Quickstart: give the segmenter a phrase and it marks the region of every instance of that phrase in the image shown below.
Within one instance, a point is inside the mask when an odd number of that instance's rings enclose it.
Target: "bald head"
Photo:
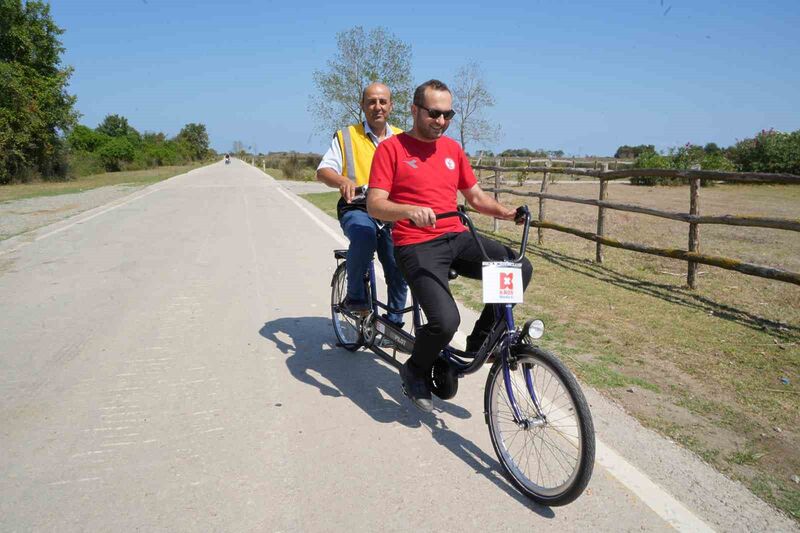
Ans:
[[[392,110],[391,92],[384,83],[374,82],[367,86],[362,93],[361,107],[370,128],[374,133],[380,137],[384,135],[388,117]]]
[[[361,103],[363,104],[366,100],[369,94],[376,92],[384,94],[388,96],[389,101],[391,101],[391,92],[389,88],[385,84],[378,82],[373,82],[363,89],[362,94]]]

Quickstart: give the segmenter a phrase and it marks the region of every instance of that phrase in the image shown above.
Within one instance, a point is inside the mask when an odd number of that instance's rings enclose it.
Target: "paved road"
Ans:
[[[339,531],[411,530],[516,531],[625,531],[714,528],[722,530],[791,530],[795,525],[670,443],[648,432],[589,390],[601,444],[595,474],[586,493],[570,507],[548,509],[527,502],[502,478],[482,417],[483,375],[463,379],[457,401],[439,402],[433,415],[421,415],[403,400],[396,371],[368,353],[349,353],[335,347],[328,317],[329,280],[334,264],[330,250],[341,245],[336,225],[256,169],[237,161],[195,170],[63,222],[0,243],[0,530]]]

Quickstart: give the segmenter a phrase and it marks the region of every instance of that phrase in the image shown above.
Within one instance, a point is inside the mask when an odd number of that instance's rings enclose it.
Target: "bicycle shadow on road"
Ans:
[[[434,413],[423,413],[412,407],[403,395],[398,374],[380,360],[378,356],[368,351],[351,352],[335,346],[330,319],[321,317],[285,317],[265,323],[258,333],[272,343],[283,353],[287,355],[286,364],[291,374],[301,382],[316,387],[323,396],[346,397],[378,423],[398,423],[410,428],[427,427],[436,442],[462,460],[477,473],[484,476],[507,494],[532,511],[545,518],[554,518],[551,508],[538,505],[521,494],[507,481],[497,460],[471,441],[449,429],[445,420],[436,415],[442,413],[461,419],[473,417],[469,411],[458,405],[436,399]],[[475,422],[483,423],[478,417]]]

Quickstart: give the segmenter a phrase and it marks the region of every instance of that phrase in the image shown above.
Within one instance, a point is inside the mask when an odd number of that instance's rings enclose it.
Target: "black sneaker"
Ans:
[[[468,336],[467,335],[465,354],[467,358],[474,358],[483,345],[489,333],[481,332],[479,333],[474,333]],[[487,359],[484,363],[491,364],[495,361],[494,351]]]
[[[466,352],[478,352],[487,338],[488,334],[483,332],[478,332],[467,336],[466,341]]]
[[[343,309],[351,314],[358,316],[365,316],[369,314],[372,310],[366,301],[362,301],[350,299],[350,298],[346,296],[342,304]]]
[[[406,363],[400,367],[400,375],[404,394],[409,398],[416,407],[422,411],[429,413],[433,411],[433,406],[431,393],[424,378],[416,376],[411,370]]]

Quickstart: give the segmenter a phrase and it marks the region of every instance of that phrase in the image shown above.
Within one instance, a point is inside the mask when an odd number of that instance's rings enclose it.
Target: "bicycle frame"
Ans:
[[[505,390],[511,406],[515,422],[521,426],[531,422],[522,417],[511,382],[510,365],[514,362],[511,348],[521,340],[520,333],[516,328],[512,310],[513,304],[494,304],[495,321],[490,333],[480,350],[472,356],[449,345],[442,350],[442,356],[455,371],[458,378],[473,373],[482,367],[493,352],[503,366],[503,374]],[[409,352],[415,340],[414,336],[399,328],[393,323],[379,314],[381,310],[392,313],[403,314],[411,312],[415,332],[423,325],[421,312],[418,302],[412,297],[412,305],[403,309],[392,309],[378,299],[374,261],[370,261],[364,283],[369,285],[368,295],[370,299],[371,315],[364,320],[365,337],[370,338],[366,346],[383,359],[399,369],[403,363],[397,359],[396,352],[390,354],[375,343],[376,331],[407,348]],[[465,222],[479,246],[486,260],[490,260],[477,237],[475,228],[467,215],[460,211],[438,215],[436,219],[451,216],[457,216]],[[525,367],[525,377],[526,387],[536,408],[539,418],[544,418],[529,369]],[[525,219],[525,226],[520,255],[515,262],[520,262],[524,255],[530,224],[530,214],[525,205],[523,212]]]

